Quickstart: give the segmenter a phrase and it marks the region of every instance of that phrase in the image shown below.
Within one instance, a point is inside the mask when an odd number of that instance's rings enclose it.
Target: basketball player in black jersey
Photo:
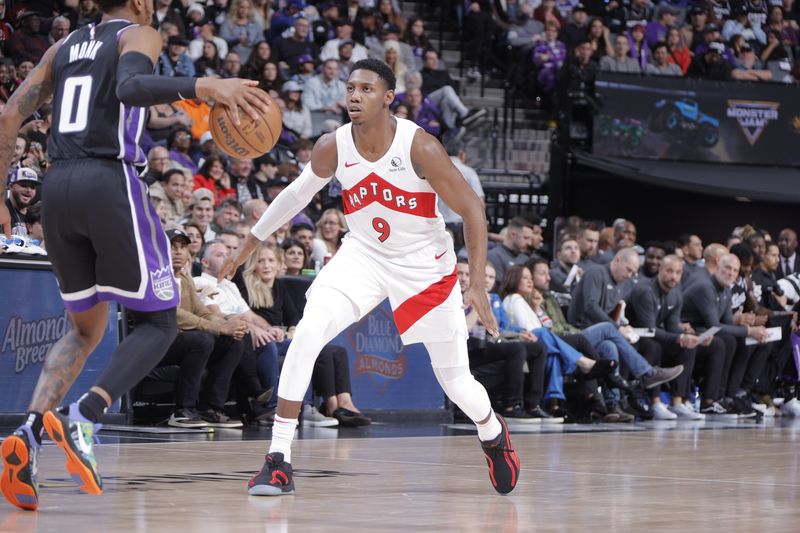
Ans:
[[[0,450],[4,467],[0,484],[5,499],[21,508],[35,510],[38,506],[36,465],[43,427],[67,455],[67,469],[84,491],[98,495],[103,489],[92,449],[94,426],[112,402],[141,380],[161,359],[177,333],[176,314],[180,291],[172,275],[168,241],[137,172],[147,159],[137,143],[145,123],[147,106],[189,98],[211,98],[229,108],[237,123],[240,109],[258,119],[258,111],[268,112],[269,100],[249,79],[171,78],[152,75],[162,44],[161,35],[149,25],[153,12],[153,0],[97,0],[104,13],[101,23],[76,30],[52,46],[7,103],[0,119],[0,175],[6,176],[19,126],[52,94],[54,111],[49,150],[53,163],[43,186],[43,224],[50,258],[73,328],[50,349],[29,408],[27,422],[4,440]],[[82,369],[85,360],[102,338],[108,321],[108,299],[128,307],[137,325],[118,347],[96,384],[74,404],[54,410]],[[9,212],[0,201],[0,222],[7,233],[10,228]],[[6,185],[0,180],[0,195]]]

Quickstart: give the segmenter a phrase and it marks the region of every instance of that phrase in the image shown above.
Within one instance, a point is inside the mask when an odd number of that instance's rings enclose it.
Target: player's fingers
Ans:
[[[270,100],[268,96],[263,91],[257,90],[253,90],[246,93],[245,98],[249,104],[255,107],[263,114],[268,114],[270,107]]]
[[[228,106],[229,111],[232,119],[235,125],[238,126],[240,125],[239,111],[237,105],[231,105],[233,106]]]
[[[257,84],[260,83],[256,80],[244,79],[245,80],[241,80],[245,86],[255,87],[259,85]]]
[[[240,101],[239,105],[244,113],[248,115],[255,121],[259,120],[259,115],[255,108],[250,104],[246,98],[244,98]]]

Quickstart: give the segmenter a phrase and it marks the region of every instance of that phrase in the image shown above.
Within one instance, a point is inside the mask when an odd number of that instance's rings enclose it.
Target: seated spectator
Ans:
[[[565,44],[557,39],[558,35],[559,26],[552,21],[547,21],[545,25],[544,39],[540,41],[535,45],[533,55],[533,62],[538,69],[538,74],[537,78],[541,89],[547,93],[551,93],[555,89],[557,72],[559,71],[567,57],[567,49]]]
[[[339,7],[336,2],[330,1],[325,1],[319,4],[318,9],[320,17],[312,22],[312,33],[314,41],[321,50],[328,41],[336,38],[335,24],[339,19]]]
[[[194,191],[192,195],[192,201],[189,207],[189,215],[186,221],[197,225],[203,235],[204,241],[208,242],[215,239],[216,234],[211,227],[211,222],[213,217],[215,196],[211,190],[202,188]]]
[[[487,257],[488,262],[492,264],[497,274],[497,278],[501,280],[505,279],[506,270],[512,266],[525,264],[530,259],[526,252],[533,233],[533,224],[524,218],[520,217],[514,217],[509,222],[502,243],[489,250]]]
[[[684,25],[679,31],[683,41],[690,50],[693,50],[704,41],[704,35],[705,27],[709,20],[708,14],[704,6],[695,6],[689,7],[689,24]]]
[[[723,45],[723,50],[719,52],[727,62],[733,65],[735,62],[735,58],[731,49],[725,46],[722,40],[720,28],[714,23],[706,25],[704,33],[704,41],[697,46],[693,51],[694,53],[694,59],[705,55],[708,51],[712,43],[719,43]]]
[[[646,278],[653,278],[658,275],[662,261],[667,254],[665,244],[655,241],[651,241],[645,245],[645,251],[644,260],[640,269],[640,275]],[[683,275],[683,265],[681,265],[681,275]]]
[[[299,83],[295,81],[287,81],[282,88],[282,98],[286,105],[286,109],[283,114],[283,125],[295,138],[310,138],[312,134],[312,122],[309,109],[303,105],[301,97],[304,87]]]
[[[687,72],[688,77],[719,81],[728,81],[737,76],[733,74],[734,68],[722,58],[725,51],[725,47],[722,43],[716,42],[712,42],[705,53],[701,55],[695,55]]]
[[[242,211],[240,205],[235,198],[230,198],[221,202],[219,206],[216,210],[213,218],[211,222],[211,229],[217,234],[216,238],[219,239],[223,231],[241,220]]]
[[[645,39],[645,27],[641,25],[637,25],[630,29],[627,33],[630,57],[636,60],[641,70],[644,71],[646,67],[649,63],[651,58],[651,54],[647,43]]]
[[[191,59],[195,61],[195,69],[198,75],[203,75],[207,68],[213,72],[219,69],[219,62],[228,54],[228,46],[227,42],[215,33],[216,28],[212,20],[206,18],[198,25],[199,33],[196,38],[190,41],[187,53]],[[214,46],[213,55],[209,48],[207,42]],[[203,63],[197,64],[202,58]],[[208,63],[216,63],[213,65]],[[197,68],[200,66],[204,68]]]
[[[629,56],[629,50],[628,40],[625,35],[617,35],[614,40],[614,49],[612,54],[604,56],[600,59],[599,68],[605,71],[631,73],[640,73],[641,70],[637,61]]]
[[[533,19],[542,23],[546,27],[548,22],[555,22],[559,30],[566,26],[566,22],[562,17],[560,12],[556,7],[556,0],[543,0],[541,4],[533,11]]]
[[[768,14],[768,9],[767,2],[763,0],[748,0],[746,5],[748,12],[748,18],[753,27],[761,28],[767,25]]]
[[[599,235],[598,229],[589,223],[583,225],[577,235],[576,239],[579,247],[581,259],[579,265],[582,269],[586,270],[586,265],[590,262],[594,263],[598,255]]]
[[[46,245],[43,232],[43,227],[41,221],[41,213],[42,203],[38,202],[28,207],[24,217],[27,230],[27,234],[32,241],[36,241],[41,249],[46,250]]]
[[[406,87],[406,92],[398,94],[395,101],[398,105],[401,103],[407,108],[408,112],[407,118],[415,123],[433,136],[439,137],[442,132],[442,128],[443,120],[439,108],[429,99],[423,96],[422,91],[417,87]]]
[[[247,323],[239,317],[223,318],[209,310],[199,299],[192,279],[184,272],[189,260],[188,246],[190,238],[180,229],[172,229],[167,235],[171,243],[173,273],[180,284],[181,300],[177,315],[179,333],[160,365],[180,363],[181,371],[176,397],[176,409],[170,417],[170,424],[182,427],[198,427],[207,426],[231,428],[242,427],[241,421],[229,418],[223,411],[227,398],[232,376],[242,356],[244,346],[242,340],[248,329]],[[204,382],[202,377],[204,369],[208,370]]]
[[[302,271],[309,267],[309,257],[302,243],[292,238],[287,238],[280,244],[283,251],[283,270],[280,275],[286,275],[295,276],[302,275]]]
[[[8,41],[8,50],[9,56],[15,59],[15,61],[29,61],[34,64],[37,64],[49,47],[50,43],[46,37],[40,34],[41,26],[41,18],[35,11],[22,11],[17,16],[17,20],[20,26],[18,30],[12,33]]]
[[[336,38],[326,42],[320,53],[320,60],[324,61],[328,59],[338,59],[341,63],[344,59],[341,56],[341,49],[343,45],[349,44],[350,48],[348,52],[349,61],[353,63],[368,58],[368,50],[362,43],[356,43],[353,39],[353,24],[348,18],[344,18],[337,21],[335,26]]]
[[[221,201],[227,198],[236,198],[236,190],[232,182],[231,178],[225,170],[223,160],[220,156],[212,155],[205,159],[198,172],[193,178],[194,186],[194,190],[204,188],[214,192],[215,200],[215,205],[219,205]]]
[[[513,21],[508,30],[506,38],[509,45],[520,50],[524,56],[531,52],[536,44],[543,38],[544,28],[544,23],[533,18],[533,5],[525,3],[520,8],[520,15],[518,19]]]
[[[319,49],[315,43],[308,41],[308,37],[310,30],[310,24],[307,19],[300,17],[293,22],[294,33],[289,37],[283,37],[274,43],[272,59],[278,61],[280,67],[291,73],[297,73],[300,65],[299,58],[303,56],[310,56],[314,62],[319,56]]]
[[[589,23],[587,35],[587,39],[591,47],[592,55],[593,60],[598,61],[613,50],[613,45],[610,38],[610,32],[608,27],[604,25],[603,20],[599,18],[594,18]],[[582,43],[580,41],[575,44],[575,50]]]
[[[13,93],[17,86],[13,77],[12,77],[9,65],[5,63],[0,63],[0,103],[5,104]]]
[[[465,55],[461,58],[469,67],[466,75],[471,78],[478,78],[486,71],[492,45],[492,37],[498,29],[506,25],[509,19],[500,15],[495,18],[492,12],[501,11],[500,3],[492,2],[488,0],[477,0],[469,3],[469,8],[463,15],[463,33],[470,36],[466,41]],[[414,22],[410,21],[409,26],[415,36],[417,31],[421,31],[424,36],[424,27],[421,21]],[[418,30],[414,29],[414,25],[418,25]]]
[[[414,53],[416,64],[408,66],[416,70],[421,70],[423,67],[423,55],[424,51],[432,47],[432,45],[425,31],[424,22],[421,18],[415,16],[409,19],[403,35],[402,41],[411,46]]]
[[[396,41],[385,41],[384,46],[385,51],[382,59],[392,70],[396,78],[396,92],[401,93],[406,91],[405,82],[405,75],[408,70],[407,66],[402,60],[400,56],[400,44]]]
[[[341,245],[341,240],[343,236],[348,230],[346,222],[343,213],[337,209],[327,209],[322,214],[318,223],[315,241],[316,244],[312,251],[312,260],[325,262],[325,256],[319,258],[318,251],[322,249],[318,245],[318,241],[324,245],[327,254],[334,255]]]
[[[653,49],[652,58],[653,61],[645,66],[644,73],[659,76],[683,76],[683,72],[678,64],[670,63],[670,55],[668,45],[664,41],[656,44]]]
[[[427,97],[441,110],[444,122],[448,129],[453,129],[459,127],[470,127],[487,114],[486,109],[479,108],[469,109],[465,106],[455,91],[455,83],[450,76],[448,71],[439,69],[439,54],[435,49],[429,48],[424,53],[424,66],[421,71],[422,75],[422,92]]]
[[[383,59],[387,43],[394,43],[398,49],[400,61],[409,69],[414,69],[416,64],[414,53],[412,47],[408,44],[401,41],[402,32],[399,27],[392,25],[386,25],[381,28],[379,46],[369,50],[371,57]]]
[[[252,79],[256,79],[261,75],[264,65],[270,60],[271,54],[271,45],[266,41],[261,41],[253,47],[253,51],[248,59],[242,67],[242,75],[247,78]]]
[[[681,12],[668,4],[664,4],[659,7],[657,18],[646,23],[646,43],[647,47],[652,48],[659,42],[665,41],[669,30],[676,27],[677,15]]]
[[[180,10],[173,6],[171,0],[156,0],[154,8],[153,19],[153,26],[161,29],[168,24],[174,27],[176,34],[186,39],[187,35],[183,17]],[[85,22],[81,23],[79,15],[79,21],[76,27],[81,27],[88,24]]]
[[[196,74],[201,77],[217,76],[222,67],[222,56],[219,52],[218,44],[214,41],[205,39],[202,43],[202,49],[201,56],[194,62]]]
[[[209,132],[210,128],[209,124],[211,109],[209,105],[205,100],[198,98],[188,98],[174,102],[174,106],[185,113],[189,117],[191,122],[190,131],[193,142],[198,142],[205,133]]]
[[[768,25],[762,28],[766,32],[776,32],[779,34],[781,43],[783,46],[793,50],[797,50],[800,39],[800,30],[797,23],[796,14],[793,15],[794,19],[788,20],[785,15],[784,8],[780,5],[771,4],[769,11]]]
[[[369,7],[364,9],[359,10],[355,23],[353,37],[355,41],[363,43],[368,50],[380,48],[380,28],[377,21],[377,15],[374,9]]]
[[[763,63],[757,57],[754,50],[746,41],[742,46],[740,54],[737,58],[735,67],[736,79],[742,80],[759,81],[772,81],[772,72],[764,68]]]
[[[569,22],[566,26],[562,27],[559,37],[560,41],[564,42],[568,50],[572,50],[577,43],[587,37],[588,27],[588,15],[585,6],[581,2],[572,8]]]
[[[742,4],[733,7],[733,18],[726,21],[722,28],[721,36],[724,41],[729,42],[735,35],[742,35],[746,42],[752,46],[757,46],[762,47],[766,45],[766,35],[762,29],[758,26],[753,26],[748,17],[748,8]]]
[[[169,153],[166,148],[159,146],[154,146],[148,153],[148,171],[144,174],[142,178],[148,186],[162,179],[170,164]]]
[[[219,76],[223,78],[235,78],[240,76],[241,70],[241,59],[239,53],[233,51],[229,51],[224,58],[222,62],[222,66],[219,72]]]
[[[345,99],[347,95],[345,83],[338,79],[338,61],[334,59],[328,59],[323,63],[321,73],[311,78],[303,88],[302,97],[302,106],[312,112],[324,112],[329,114],[334,118],[341,118],[346,109]]]
[[[253,6],[250,0],[233,0],[226,20],[221,24],[219,35],[228,43],[230,50],[239,54],[240,62],[247,63],[254,46],[263,40],[263,25],[256,20]]]
[[[651,3],[646,0],[631,0],[630,5],[624,8],[624,16],[623,20],[627,30],[635,26],[640,25],[646,26],[650,21],[655,19],[655,9]],[[610,23],[612,33],[623,33],[617,32],[613,23]]]
[[[682,234],[678,240],[682,253],[681,257],[684,262],[682,286],[686,285],[687,281],[695,271],[703,267],[703,243],[699,236],[694,234]]]
[[[350,73],[352,68],[355,63],[352,58],[354,47],[356,43],[353,41],[342,41],[339,45],[339,74],[340,80],[346,82],[349,78]]]
[[[147,130],[153,142],[162,144],[166,144],[167,139],[174,133],[179,130],[184,130],[192,127],[192,119],[181,109],[172,104],[158,104],[154,106],[150,106],[148,115]]]
[[[287,29],[291,28],[296,19],[303,16],[302,10],[306,7],[304,0],[288,0],[283,9],[275,11],[270,22],[270,26],[267,35],[267,39],[273,47],[276,42]]]
[[[276,62],[271,60],[265,63],[258,79],[260,88],[269,94],[274,99],[278,98],[285,81]]]
[[[568,319],[571,324],[584,328],[599,322],[606,322],[617,323],[616,319],[612,318],[611,314],[630,289],[629,284],[624,283],[639,271],[639,256],[633,248],[623,248],[615,254],[610,264],[587,268],[583,277],[573,291],[573,297],[569,308]]]
[[[25,217],[27,211],[37,200],[37,193],[41,180],[35,171],[29,168],[21,167],[11,172],[8,181],[10,195],[5,199],[5,203],[10,215],[11,228],[5,228],[11,235],[17,235],[26,236],[28,233]]]
[[[182,198],[185,177],[182,171],[178,169],[171,169],[164,174],[161,180],[153,184],[150,188],[150,195],[163,193],[163,207],[165,211],[165,219],[164,223],[165,227],[174,227],[183,216],[185,209]]]
[[[260,219],[269,205],[262,199],[251,199],[242,203],[243,222],[251,227],[253,227]]]
[[[580,280],[583,274],[582,268],[578,266],[581,258],[581,254],[578,242],[572,238],[567,238],[561,241],[557,254],[557,258],[550,264],[550,279],[549,290],[553,292],[569,294]],[[574,268],[576,273],[571,273]]]
[[[54,44],[64,37],[66,37],[70,32],[71,23],[68,17],[62,16],[57,16],[52,19],[48,36],[48,41],[50,45]]]
[[[255,179],[253,170],[253,160],[249,159],[231,159],[230,164],[230,171],[232,182],[232,187],[236,189],[236,197],[239,203],[243,204],[251,199],[259,199],[264,200],[268,198],[266,192],[265,184]]]
[[[392,25],[397,26],[401,33],[405,30],[406,24],[406,19],[404,18],[400,9],[396,9],[393,0],[378,0],[377,5],[379,24],[382,28],[387,25]]]
[[[195,77],[196,75],[193,61],[186,52],[189,42],[181,36],[171,36],[168,41],[167,50],[160,55],[156,68],[156,73],[165,76]]]
[[[767,44],[762,51],[760,57],[764,63],[786,59],[790,57],[783,44],[781,34],[774,30],[769,30],[767,34]]]

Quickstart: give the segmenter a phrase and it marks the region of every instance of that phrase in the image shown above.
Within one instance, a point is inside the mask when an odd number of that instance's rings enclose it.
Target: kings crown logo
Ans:
[[[163,301],[170,301],[174,296],[174,278],[170,267],[169,266],[150,272],[151,284],[154,293],[157,298]]]
[[[777,120],[779,116],[778,111],[780,103],[776,102],[762,101],[738,100],[728,100],[727,117],[736,119],[749,143],[752,146],[757,142],[769,122],[773,120]]]

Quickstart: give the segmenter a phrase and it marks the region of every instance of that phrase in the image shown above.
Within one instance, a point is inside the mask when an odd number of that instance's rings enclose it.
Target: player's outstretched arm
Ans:
[[[447,205],[463,219],[464,235],[469,257],[470,278],[474,280],[484,280],[487,251],[487,226],[483,204],[454,165],[438,140],[431,135],[420,129],[416,132],[412,145],[411,153],[412,163],[418,176],[424,177]],[[471,304],[489,333],[496,336],[498,332],[497,322],[489,305],[487,292],[481,283],[472,283],[464,296],[465,304]]]
[[[256,121],[259,117],[258,111],[266,113],[270,105],[270,99],[265,93],[257,88],[258,83],[254,80],[234,79],[173,77],[153,75],[154,67],[161,52],[162,41],[160,34],[150,26],[137,26],[123,32],[120,36],[116,94],[120,101],[127,105],[145,107],[162,103],[169,103],[184,99],[209,97],[228,107],[235,124],[239,125],[239,107]]]
[[[4,229],[6,236],[10,238],[11,226],[10,215],[3,199],[5,198],[6,178],[13,155],[18,132],[23,121],[37,110],[52,94],[52,82],[51,71],[52,59],[61,43],[63,38],[48,49],[38,64],[29,74],[24,81],[11,96],[0,115],[0,224]]]
[[[218,275],[219,281],[234,274],[239,267],[243,264],[261,242],[292,218],[311,201],[316,193],[329,182],[336,170],[337,162],[337,157],[335,133],[330,133],[322,136],[315,144],[312,153],[311,160],[296,179],[276,197],[253,228],[242,246],[236,258],[229,258],[223,266]]]

